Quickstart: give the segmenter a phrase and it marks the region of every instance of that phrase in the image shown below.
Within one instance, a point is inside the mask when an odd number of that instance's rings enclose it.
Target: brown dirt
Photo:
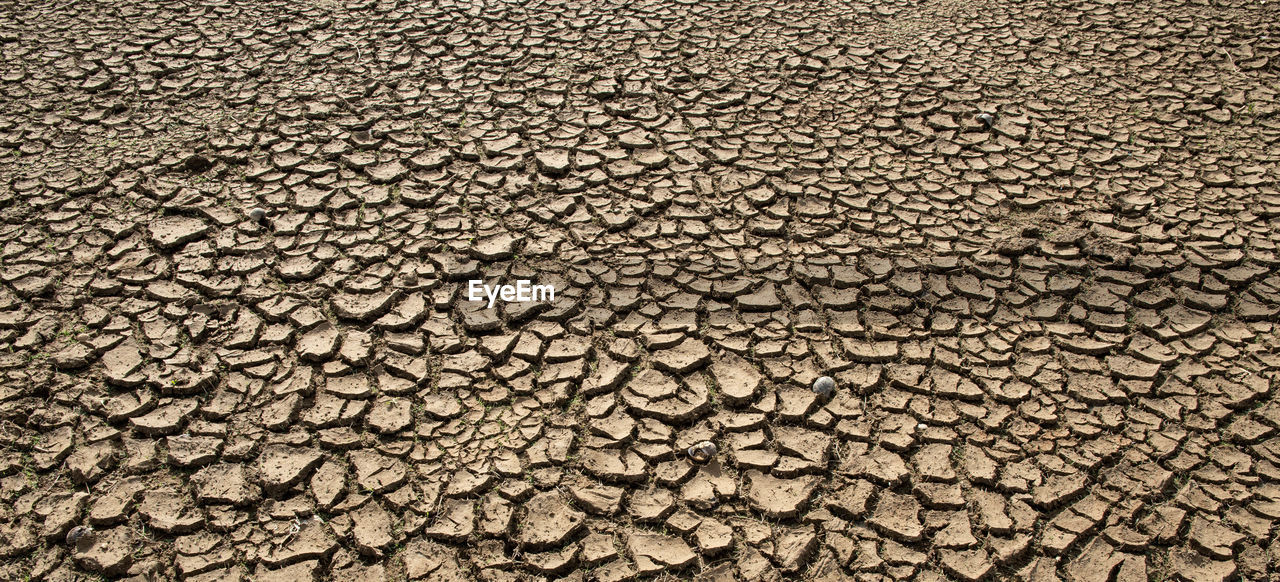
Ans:
[[[648,577],[711,580],[1264,580],[1280,575],[1280,400],[1277,395],[1280,235],[1279,12],[1264,1],[1052,2],[532,2],[447,4],[402,1],[128,2],[8,2],[0,7],[0,572],[4,580],[625,580]],[[554,302],[467,302],[469,280],[555,286]],[[718,452],[703,464],[687,458],[688,447],[709,440]],[[809,390],[821,375],[837,380],[830,398]]]

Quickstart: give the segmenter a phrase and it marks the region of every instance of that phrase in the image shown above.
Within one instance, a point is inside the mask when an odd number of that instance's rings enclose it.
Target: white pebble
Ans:
[[[718,448],[715,444],[709,441],[702,441],[688,448],[687,453],[692,460],[699,463],[703,463],[707,462],[717,454]]]

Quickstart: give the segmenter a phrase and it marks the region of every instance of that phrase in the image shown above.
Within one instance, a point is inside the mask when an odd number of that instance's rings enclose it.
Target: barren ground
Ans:
[[[1280,351],[1280,189],[1280,8],[1262,1],[804,1],[448,2],[0,0],[0,580],[627,580],[646,577],[726,580],[1276,580],[1280,575]],[[467,280],[555,285],[555,302],[482,305],[465,299]],[[691,464],[685,448],[708,439],[720,449],[710,464]],[[808,389],[823,374],[839,384],[830,400]]]

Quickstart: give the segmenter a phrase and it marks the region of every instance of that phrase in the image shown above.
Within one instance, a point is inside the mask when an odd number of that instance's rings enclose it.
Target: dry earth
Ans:
[[[625,580],[658,576],[716,580],[1275,580],[1280,574],[1280,351],[1280,189],[1280,8],[1262,1],[795,1],[576,1],[452,2],[4,0],[0,6],[0,572],[3,580]],[[556,285],[554,303],[467,303],[467,279]],[[720,448],[710,465],[691,464],[684,449],[706,439]],[[808,390],[821,374],[840,384],[829,401]],[[268,211],[265,226],[245,217],[256,206]]]

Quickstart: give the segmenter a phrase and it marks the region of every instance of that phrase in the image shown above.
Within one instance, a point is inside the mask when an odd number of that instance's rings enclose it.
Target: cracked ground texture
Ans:
[[[701,580],[1275,580],[1280,574],[1280,400],[1276,383],[1280,281],[1279,8],[1260,1],[806,1],[448,2],[4,0],[0,8],[0,578],[8,580],[605,580],[693,578]],[[465,300],[468,279],[555,285],[555,301],[486,305]],[[685,448],[708,439],[720,450],[708,465],[691,464]],[[808,389],[823,374],[839,384],[829,400]]]

